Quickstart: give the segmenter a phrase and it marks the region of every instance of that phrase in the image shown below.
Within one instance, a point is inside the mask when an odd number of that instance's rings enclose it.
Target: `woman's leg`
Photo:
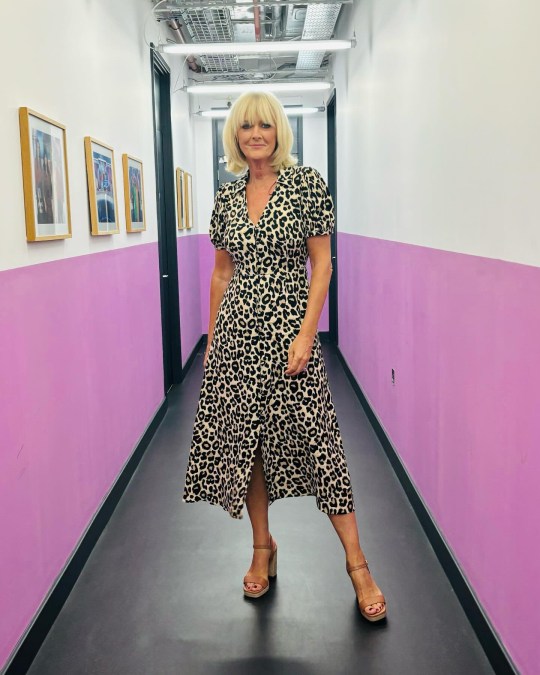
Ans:
[[[246,497],[246,505],[253,532],[253,544],[265,544],[269,542],[268,503],[268,496],[266,488],[260,444],[257,449],[251,477]],[[267,577],[268,571],[268,564],[271,551],[267,549],[254,549],[252,563],[248,573],[253,575]],[[247,583],[245,586],[247,590],[258,592],[262,587],[255,583]]]
[[[364,563],[365,557],[360,545],[356,517],[354,512],[342,515],[328,515],[336,531],[345,551],[346,561],[350,567]],[[362,568],[352,573],[351,577],[357,596],[360,601],[365,597],[382,593],[366,568]],[[366,606],[366,613],[372,615],[376,615],[382,611],[384,606],[381,602]]]

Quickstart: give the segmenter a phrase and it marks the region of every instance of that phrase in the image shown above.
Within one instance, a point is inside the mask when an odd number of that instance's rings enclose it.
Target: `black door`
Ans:
[[[328,173],[328,186],[334,201],[337,222],[338,211],[337,206],[337,171],[336,148],[336,97],[335,90],[327,106],[327,151]],[[331,250],[333,270],[329,290],[329,338],[332,343],[338,344],[338,270],[337,247],[337,226],[331,237]]]
[[[155,146],[156,185],[161,303],[164,378],[165,394],[174,385],[182,380],[179,305],[177,251],[176,242],[174,165],[173,167],[170,92],[170,70],[161,56],[151,49]]]

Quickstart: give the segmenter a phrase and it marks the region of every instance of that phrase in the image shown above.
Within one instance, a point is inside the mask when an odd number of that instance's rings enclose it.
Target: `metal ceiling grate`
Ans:
[[[197,11],[187,10],[182,12],[182,19],[188,30],[194,42],[230,42],[234,40],[234,32],[229,10],[213,8]],[[240,70],[238,58],[234,55],[205,55],[200,57],[203,64],[208,72],[220,72],[224,71],[235,72]]]
[[[302,35],[302,39],[306,40],[325,39],[329,39],[332,37],[337,19],[339,15],[342,4],[313,5],[308,5]],[[296,67],[299,70],[319,68],[324,58],[325,52],[302,52],[298,56]]]

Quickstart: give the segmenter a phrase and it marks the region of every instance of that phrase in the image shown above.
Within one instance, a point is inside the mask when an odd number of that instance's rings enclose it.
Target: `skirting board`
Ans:
[[[68,597],[92,551],[115,509],[163,418],[168,408],[168,401],[166,397],[160,405],[119,475],[115,483],[101,505],[52,589],[5,667],[1,672],[5,675],[22,675],[27,672]]]
[[[389,460],[426,535],[440,562],[442,567],[494,670],[497,675],[519,675],[508,653],[490,622],[446,541],[387,435],[385,430],[350,369],[341,351],[337,348],[337,355],[354,390]]]
[[[205,346],[207,338],[207,334],[202,334],[192,351],[185,364],[182,368],[182,381],[189,370],[195,358],[202,348]]]

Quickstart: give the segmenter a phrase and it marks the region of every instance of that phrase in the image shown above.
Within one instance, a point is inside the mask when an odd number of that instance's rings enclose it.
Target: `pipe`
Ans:
[[[255,41],[260,43],[261,39],[261,33],[260,10],[260,5],[256,4],[254,0],[254,14],[255,36]]]
[[[169,27],[175,35],[179,43],[183,44],[187,43],[176,19],[171,19],[168,23]],[[193,71],[198,73],[202,72],[202,68],[197,62],[193,55],[189,55],[186,59],[189,69]]]

